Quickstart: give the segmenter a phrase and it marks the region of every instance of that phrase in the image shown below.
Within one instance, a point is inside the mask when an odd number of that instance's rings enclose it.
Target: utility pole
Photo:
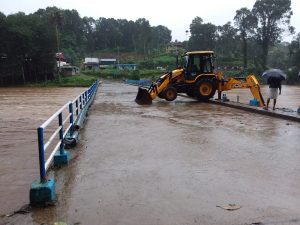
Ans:
[[[56,29],[57,46],[57,50],[59,61],[58,69],[58,73],[60,73],[60,66],[61,60],[60,56],[59,43],[58,27],[58,26],[57,22],[55,27]]]
[[[118,57],[117,64],[120,64],[120,60],[119,56],[120,58],[119,53],[119,45],[117,48],[118,52],[118,56],[116,57]]]
[[[186,51],[188,51],[188,35],[189,31],[187,30],[185,31],[186,35]]]

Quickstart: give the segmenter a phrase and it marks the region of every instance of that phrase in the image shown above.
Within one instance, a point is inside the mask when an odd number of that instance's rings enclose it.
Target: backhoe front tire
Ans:
[[[216,87],[215,82],[211,79],[207,78],[203,78],[196,83],[195,88],[195,92],[194,92],[196,96],[199,101],[207,101],[214,96],[216,91]]]
[[[166,87],[163,92],[163,94],[164,98],[168,101],[172,101],[176,99],[177,97],[177,92],[176,88],[169,86],[171,87]]]

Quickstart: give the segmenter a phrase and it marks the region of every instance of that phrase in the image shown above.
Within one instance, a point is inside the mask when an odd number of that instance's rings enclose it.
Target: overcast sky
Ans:
[[[186,33],[192,20],[197,16],[201,17],[205,23],[210,22],[216,25],[222,25],[229,21],[232,21],[236,10],[246,6],[251,10],[256,0],[185,0],[187,1],[179,0],[168,1],[160,0],[143,1],[141,0],[51,0],[0,0],[0,11],[7,15],[21,11],[27,14],[32,13],[41,8],[45,8],[48,6],[55,6],[64,9],[76,9],[79,13],[81,17],[86,16],[96,19],[100,17],[133,20],[140,18],[145,18],[150,21],[151,26],[162,25],[166,26],[172,30],[172,38],[181,41],[186,40]],[[291,23],[296,29],[296,33],[300,32],[300,0],[292,0],[292,9],[294,13],[292,17]],[[285,40],[290,41],[292,37],[285,34]]]

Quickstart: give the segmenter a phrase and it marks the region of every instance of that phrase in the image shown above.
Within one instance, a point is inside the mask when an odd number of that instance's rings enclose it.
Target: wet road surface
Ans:
[[[57,181],[58,202],[54,206],[43,209],[33,209],[31,213],[24,215],[16,215],[4,221],[8,224],[52,224],[57,221],[63,221],[69,224],[138,225],[161,225],[216,224],[227,225],[248,224],[260,222],[267,224],[300,224],[300,147],[300,124],[206,103],[199,103],[187,98],[179,97],[173,102],[156,99],[151,106],[139,106],[133,101],[137,92],[137,87],[106,81],[98,91],[95,101],[90,110],[86,126],[81,135],[81,143],[71,152],[74,158],[69,166],[53,172]],[[238,211],[228,211],[216,206],[235,204],[242,206]]]
[[[278,95],[277,103],[276,104],[276,108],[280,108],[280,109],[284,108],[291,109],[295,111],[300,107],[300,87],[298,86],[289,86],[283,85],[282,87],[282,91],[281,95]],[[225,92],[230,100],[231,101],[237,101],[237,96],[239,96],[239,102],[249,104],[249,100],[254,98],[253,97],[251,93],[248,89],[234,89],[236,90],[232,90]],[[268,86],[264,85],[261,87],[261,91],[265,101],[265,103],[267,102],[268,90]],[[273,105],[273,100],[271,100],[270,103],[269,108],[271,109]]]
[[[15,210],[28,202],[29,189],[32,181],[39,177],[38,162],[37,133],[36,128],[42,124],[46,120],[55,112],[70,100],[71,100],[87,88],[0,88],[0,152],[0,197],[1,201],[0,208],[0,215]]]

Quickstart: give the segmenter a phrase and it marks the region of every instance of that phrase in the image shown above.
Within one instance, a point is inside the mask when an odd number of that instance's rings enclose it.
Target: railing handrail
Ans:
[[[77,99],[81,96],[87,92],[85,91],[84,91],[76,97],[75,98],[72,102],[73,103],[75,103]],[[90,87],[91,88],[93,85]],[[89,90],[89,89],[88,88],[88,90]]]
[[[71,102],[72,101],[68,101],[67,103],[58,110],[47,120],[43,123],[40,127],[45,129],[60,113],[68,107]]]
[[[75,121],[77,120],[83,110],[87,105],[95,93],[96,89],[97,89],[98,81],[95,81],[91,86],[76,97],[73,101],[69,101],[63,106],[58,110],[37,129],[38,133],[39,154],[40,170],[40,178],[42,182],[46,180],[46,172],[50,165],[55,153],[59,148],[62,155],[64,151],[63,147],[64,145],[63,141],[70,130],[71,137],[73,134]],[[59,122],[58,127],[51,135],[48,140],[44,140],[44,131],[47,126],[56,118],[57,118]],[[56,135],[59,135],[59,140],[50,154],[45,163],[44,151],[50,146]],[[62,114],[65,109],[69,108],[68,113],[64,120]],[[69,124],[64,131],[64,126],[69,120]],[[75,111],[72,109],[75,102]]]

